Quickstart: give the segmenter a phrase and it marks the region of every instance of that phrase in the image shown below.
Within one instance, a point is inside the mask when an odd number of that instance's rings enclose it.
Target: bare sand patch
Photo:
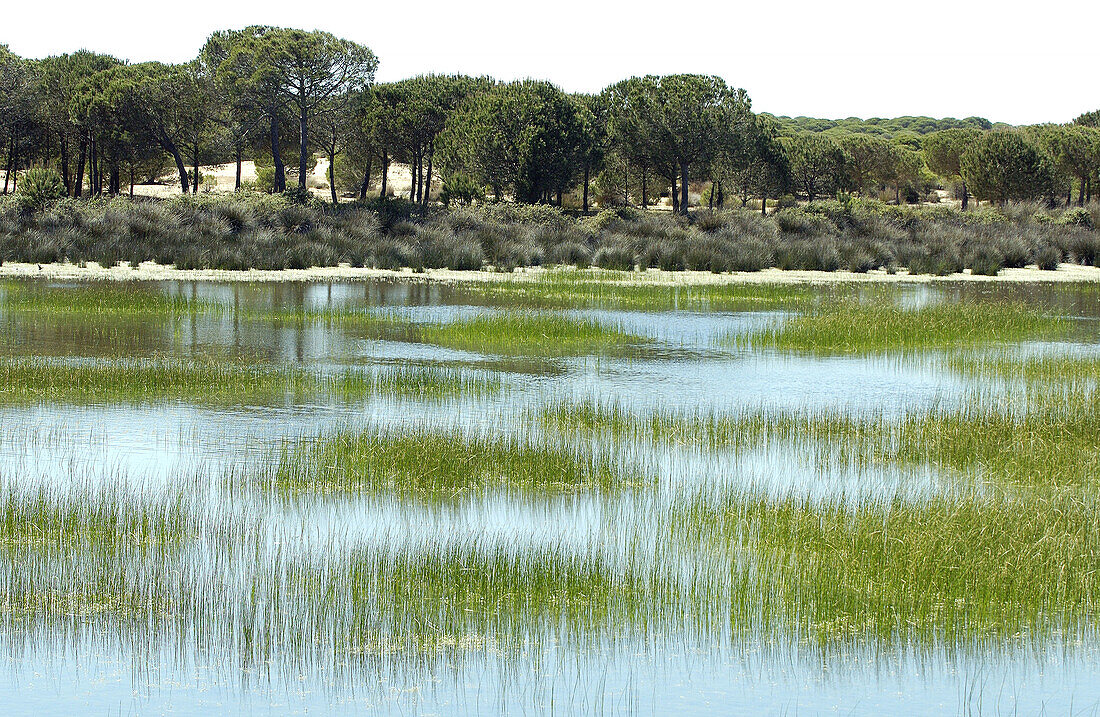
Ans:
[[[55,281],[175,281],[248,282],[350,282],[364,280],[387,280],[432,283],[479,283],[505,281],[535,281],[552,271],[559,273],[575,272],[577,277],[595,280],[603,278],[624,284],[685,286],[739,284],[932,283],[959,281],[999,283],[1081,282],[1086,283],[1100,282],[1100,268],[1063,263],[1056,271],[1041,270],[1036,267],[1005,269],[996,276],[979,276],[967,272],[943,276],[913,275],[902,272],[891,274],[881,271],[862,273],[767,269],[762,271],[716,274],[708,272],[651,270],[629,273],[592,269],[566,269],[526,268],[507,273],[482,270],[427,269],[423,271],[371,269],[345,265],[283,270],[254,270],[182,269],[146,261],[135,268],[125,263],[108,268],[89,261],[84,265],[65,263],[43,264],[5,263],[0,266],[0,278],[19,279],[34,278]]]

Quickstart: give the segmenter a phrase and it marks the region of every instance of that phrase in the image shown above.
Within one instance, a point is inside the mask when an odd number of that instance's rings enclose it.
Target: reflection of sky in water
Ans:
[[[433,678],[404,685],[402,675],[369,671],[351,692],[346,682],[328,686],[330,677],[289,672],[279,679],[236,673],[236,667],[167,651],[133,661],[126,649],[62,646],[48,640],[9,660],[0,700],[18,712],[48,715],[88,714],[343,713],[354,711],[442,712],[556,710],[704,714],[755,713],[932,714],[1061,711],[1100,703],[1100,671],[1088,646],[1065,658],[1055,646],[1038,656],[1019,646],[981,657],[857,654],[835,666],[807,659],[804,646],[620,645],[608,653],[548,647],[539,659],[502,667],[495,658],[472,658],[460,667],[440,657]],[[950,405],[972,384],[940,367],[934,357],[880,358],[792,356],[724,348],[719,339],[783,319],[780,312],[717,313],[582,310],[569,313],[613,324],[659,342],[624,358],[586,357],[551,360],[554,371],[503,374],[507,390],[497,398],[422,403],[378,398],[346,405],[332,402],[218,408],[184,404],[0,407],[0,478],[22,485],[108,479],[143,486],[174,483],[182,476],[214,491],[228,468],[269,457],[282,441],[337,427],[433,423],[497,432],[533,430],[526,419],[532,410],[560,399],[595,399],[637,410],[683,411],[830,408],[892,415],[929,404]],[[776,444],[720,451],[623,446],[657,476],[653,488],[597,495],[542,496],[506,490],[431,502],[388,495],[251,503],[247,492],[233,501],[233,511],[256,509],[300,539],[296,547],[323,546],[333,538],[412,549],[424,543],[493,546],[623,544],[637,537],[660,542],[659,517],[676,501],[719,498],[728,489],[858,500],[895,495],[918,499],[949,488],[932,469],[821,465],[811,450]],[[443,362],[494,369],[501,364],[493,357],[423,345],[364,339],[314,323],[292,324],[244,320],[231,311],[159,324],[148,322],[112,332],[90,332],[74,323],[1,316],[0,351],[9,355],[108,356],[111,348],[136,356],[227,353],[323,368]],[[155,289],[245,308],[381,307],[417,321],[450,321],[497,310],[451,303],[450,289],[418,284],[175,284]],[[980,290],[904,287],[897,299],[910,307]],[[1097,345],[1023,344],[1021,353],[1096,353]],[[1054,292],[1044,299],[1076,315],[1100,316],[1074,297]],[[606,439],[588,437],[606,449]]]

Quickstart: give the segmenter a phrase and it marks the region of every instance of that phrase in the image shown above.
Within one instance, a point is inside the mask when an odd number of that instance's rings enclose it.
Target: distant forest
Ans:
[[[937,200],[934,192],[946,188],[966,206],[972,197],[990,202],[1037,201],[1051,205],[1089,202],[1100,168],[1100,115],[1091,112],[1072,123],[1011,127],[979,118],[939,119],[920,117],[827,120],[756,113],[746,92],[711,74],[631,77],[593,94],[570,94],[545,81],[502,82],[486,77],[427,75],[389,83],[374,82],[379,60],[369,48],[324,32],[255,26],[211,34],[194,60],[182,64],[134,63],[84,50],[38,59],[21,58],[0,45],[0,170],[4,175],[2,193],[19,193],[31,207],[61,198],[127,194],[137,184],[172,178],[184,194],[200,192],[203,166],[236,164],[235,190],[306,195],[322,188],[332,203],[392,195],[391,166],[401,164],[412,176],[405,197],[415,205],[508,201],[566,206],[583,211],[625,205],[649,207],[665,197],[675,212],[687,213],[690,206],[767,206],[841,195],[868,196],[899,204]],[[306,186],[320,159],[326,159],[327,186]],[[242,178],[243,162],[255,162],[255,180]]]
[[[948,118],[939,119],[925,116],[906,116],[888,119],[876,118],[863,119],[855,117],[834,120],[801,116],[791,117],[770,115],[779,125],[782,136],[792,136],[805,132],[824,133],[836,135],[851,134],[865,134],[890,139],[906,139],[912,137],[920,137],[936,132],[951,129],[972,129],[987,131],[994,129],[1012,129],[1010,125],[1000,123],[996,125],[984,118],[970,117],[962,119]]]

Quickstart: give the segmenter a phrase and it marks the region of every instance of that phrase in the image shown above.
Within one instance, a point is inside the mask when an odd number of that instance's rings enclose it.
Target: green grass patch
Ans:
[[[90,319],[160,318],[189,313],[208,313],[226,308],[218,303],[168,295],[154,290],[128,284],[114,284],[110,283],[82,285],[75,288],[44,285],[36,282],[9,282],[0,283],[0,306],[6,311],[53,317],[75,316]]]
[[[1034,389],[1016,397],[972,392],[960,407],[919,409],[900,418],[835,411],[789,411],[764,409],[733,414],[657,411],[638,416],[616,404],[562,403],[549,406],[537,415],[542,424],[559,430],[584,434],[604,430],[615,437],[719,448],[742,448],[777,442],[797,446],[807,455],[850,465],[893,464],[910,466],[933,465],[967,477],[1000,484],[1066,486],[1089,486],[1100,473],[1100,389]]]
[[[294,398],[331,398],[335,400],[356,400],[375,395],[427,399],[467,396],[482,397],[500,392],[502,384],[499,378],[468,373],[460,370],[422,367],[373,371],[345,370],[330,374],[287,365],[263,365],[214,360],[160,359],[145,361],[59,361],[36,358],[0,358],[0,403],[16,404],[62,402],[68,403],[185,401],[214,404],[264,402]]]
[[[379,429],[362,431],[336,431],[300,441],[283,450],[274,473],[274,486],[287,492],[358,492],[448,496],[497,487],[544,492],[608,491],[650,483],[650,476],[626,461],[592,454],[579,448],[529,443],[519,438],[473,435],[458,431],[439,432],[423,429],[396,430]]]
[[[733,336],[726,340],[736,346],[821,354],[856,354],[893,353],[1012,342],[1057,337],[1065,334],[1069,327],[1068,321],[1021,303],[984,301],[938,303],[907,310],[892,303],[863,304],[851,302],[829,303],[745,336]]]
[[[334,324],[371,338],[431,344],[447,348],[492,355],[552,358],[598,354],[605,355],[629,354],[654,344],[653,340],[595,320],[540,312],[517,311],[438,322],[422,323],[407,321],[395,316],[358,312],[336,312],[321,316]]]
[[[1100,379],[1100,355],[1072,355],[1056,354],[1036,356],[1022,356],[1006,354],[981,354],[965,353],[948,357],[946,363],[950,369],[965,376],[976,379],[995,379],[1003,381],[1018,381],[1029,384],[1047,383],[1082,386],[1095,385]]]
[[[693,285],[675,282],[649,283],[635,273],[620,273],[598,270],[548,272],[534,279],[516,278],[499,281],[465,284],[454,287],[452,291],[456,297],[493,305],[547,309],[592,308],[644,311],[688,310],[693,311],[743,311],[803,308],[813,303],[818,292],[809,287],[786,284],[748,283],[705,284]]]
[[[927,645],[958,646],[977,640],[1073,634],[1090,627],[1098,614],[1096,596],[1100,590],[1100,509],[1093,498],[1041,492],[1021,500],[1005,496],[989,498],[951,496],[916,502],[901,499],[855,505],[842,501],[821,505],[799,498],[768,501],[735,496],[719,506],[699,504],[679,517],[678,530],[702,537],[704,551],[721,544],[742,556],[720,580],[731,586],[731,619],[734,625],[754,623],[769,631],[779,628],[826,642],[869,639],[893,643],[913,639]]]
[[[356,550],[332,560],[291,565],[284,582],[301,587],[302,593],[285,614],[315,627],[317,634],[337,636],[336,651],[363,654],[415,654],[440,651],[506,653],[530,647],[546,637],[558,640],[589,640],[596,636],[619,638],[629,626],[646,626],[646,616],[657,612],[661,602],[674,593],[667,571],[636,571],[600,554],[579,555],[559,546],[495,547],[429,545],[414,551]]]

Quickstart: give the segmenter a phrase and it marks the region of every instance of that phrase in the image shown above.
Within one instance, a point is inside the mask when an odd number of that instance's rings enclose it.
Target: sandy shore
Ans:
[[[541,268],[525,269],[510,273],[433,269],[417,272],[408,269],[396,271],[341,266],[283,270],[182,270],[149,262],[134,268],[122,264],[108,269],[90,261],[84,266],[64,263],[44,264],[5,263],[0,266],[0,279],[41,279],[55,281],[193,281],[226,282],[348,282],[367,280],[384,280],[432,283],[465,283],[536,280],[548,272]],[[857,283],[927,283],[956,281],[1025,283],[1032,282],[1100,282],[1100,268],[1063,264],[1055,271],[1043,271],[1033,267],[1003,270],[997,277],[980,276],[964,273],[938,277],[928,275],[890,274],[879,271],[865,273],[779,270],[771,269],[758,272],[717,274],[706,272],[650,270],[636,273],[624,280],[622,273],[592,269],[577,272],[587,278],[597,279],[604,274],[620,283],[656,285],[701,285],[771,283],[788,284]]]

